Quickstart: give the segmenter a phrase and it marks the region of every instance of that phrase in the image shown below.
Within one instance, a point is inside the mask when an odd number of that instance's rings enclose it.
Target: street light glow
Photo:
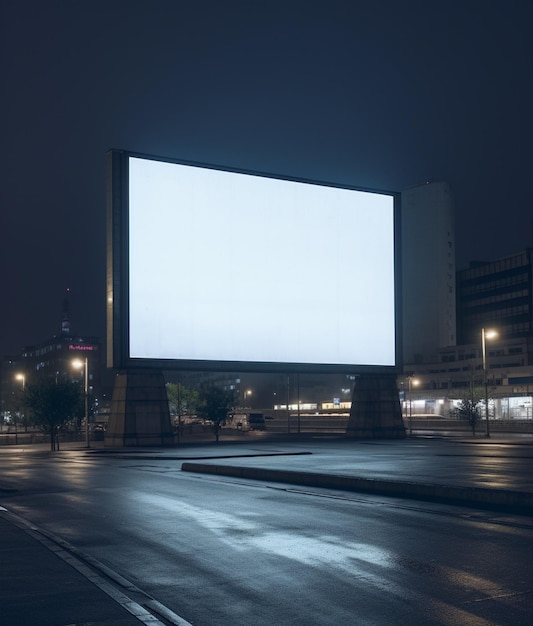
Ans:
[[[409,416],[409,435],[412,436],[412,396],[411,394],[412,386],[417,386],[420,381],[412,376],[407,377],[408,382],[408,386]]]
[[[86,437],[86,447],[89,448],[90,446],[89,423],[89,414],[88,401],[89,383],[88,360],[87,356],[84,360],[80,359],[73,359],[71,362],[72,367],[79,369],[83,369],[84,373],[84,393],[85,415]]]
[[[488,329],[482,328],[481,331],[482,355],[482,365],[484,378],[485,396],[485,409],[486,431],[486,436],[490,438],[489,421],[488,392],[488,372],[487,365],[486,344],[486,340],[494,339],[498,337],[498,332],[493,329]]]

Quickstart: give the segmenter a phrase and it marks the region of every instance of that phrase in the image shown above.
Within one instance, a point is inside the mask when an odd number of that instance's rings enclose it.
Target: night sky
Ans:
[[[92,2],[4,0],[1,5],[2,142],[0,238],[0,355],[16,354],[26,345],[42,341],[60,330],[61,304],[65,288],[71,289],[71,322],[75,333],[105,337],[105,152],[112,147],[165,156],[385,190],[399,190],[431,180],[448,180],[455,194],[457,258],[459,269],[475,259],[493,260],[532,245],[533,45],[533,2],[529,0],[282,0],[109,0]],[[188,234],[175,232],[176,245]]]

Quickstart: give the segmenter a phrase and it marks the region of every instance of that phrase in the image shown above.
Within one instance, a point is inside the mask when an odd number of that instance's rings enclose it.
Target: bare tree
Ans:
[[[484,404],[484,389],[479,386],[475,386],[473,378],[472,378],[468,387],[462,390],[460,402],[456,410],[456,414],[458,418],[468,422],[472,430],[473,437],[475,436],[476,428],[482,417],[481,409]]]

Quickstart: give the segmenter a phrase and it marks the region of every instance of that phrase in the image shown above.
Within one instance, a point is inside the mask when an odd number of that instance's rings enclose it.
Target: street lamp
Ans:
[[[408,384],[409,406],[409,435],[412,436],[412,397],[411,393],[412,389],[412,385],[416,386],[419,384],[419,380],[416,379],[411,376],[408,376]]]
[[[244,391],[244,405],[246,408],[248,399],[252,394],[252,390],[250,389],[248,389]]]
[[[486,436],[490,438],[489,421],[488,391],[488,376],[487,365],[486,344],[486,340],[497,338],[498,334],[495,330],[491,330],[483,328],[481,330],[482,354],[482,364],[484,375],[485,399],[485,407],[486,429]]]
[[[287,391],[287,405],[286,403],[287,409],[287,433],[290,433],[290,380],[290,374],[287,374],[286,393]]]
[[[16,379],[21,381],[22,383],[22,390],[24,393],[25,387],[25,376],[23,373],[19,373],[15,375],[15,377]]]
[[[17,373],[15,376],[16,380],[20,380],[22,384],[22,392],[24,395],[25,387],[25,382],[26,378],[24,373]],[[23,404],[22,401],[19,410],[19,417],[27,432],[27,428],[25,424],[24,417],[23,409],[22,408]],[[18,425],[19,424],[15,423],[15,441],[17,444],[18,438]]]
[[[86,447],[90,449],[89,424],[88,394],[88,359],[86,356],[85,359],[76,359],[72,361],[72,366],[77,369],[84,369],[84,381],[85,419],[85,423]]]
[[[296,376],[297,378],[297,403],[298,401],[297,408],[297,431],[299,435],[301,431],[301,410],[300,389],[300,381],[299,374],[298,372]]]

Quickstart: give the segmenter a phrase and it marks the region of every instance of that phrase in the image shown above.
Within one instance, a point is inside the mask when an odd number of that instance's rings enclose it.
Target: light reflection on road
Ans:
[[[137,501],[141,500],[143,505],[157,508],[178,517],[185,517],[209,531],[218,539],[237,551],[258,550],[266,554],[288,559],[306,566],[317,566],[341,576],[344,582],[351,582],[356,585],[371,586],[379,592],[394,596],[405,602],[424,605],[432,623],[451,626],[459,623],[470,626],[487,626],[493,623],[476,615],[475,604],[481,601],[505,602],[505,597],[517,595],[510,590],[503,589],[495,582],[469,573],[466,569],[456,569],[436,564],[418,564],[425,571],[431,565],[430,577],[441,581],[443,586],[453,588],[461,594],[464,602],[454,605],[424,593],[424,586],[408,589],[405,585],[395,584],[394,577],[388,572],[405,570],[413,573],[413,565],[405,565],[406,560],[399,555],[368,543],[344,540],[334,535],[311,536],[304,528],[300,531],[274,530],[259,522],[257,513],[242,511],[237,514],[226,513],[151,494],[139,494]]]
[[[302,532],[266,529],[264,525],[247,518],[258,517],[253,512],[250,516],[245,512],[236,515],[214,511],[154,495],[143,494],[141,497],[146,505],[158,507],[193,520],[214,534],[220,540],[239,551],[254,549],[276,556],[289,559],[308,566],[319,566],[331,568],[343,576],[354,576],[385,590],[390,594],[405,595],[405,588],[398,587],[390,580],[383,578],[382,569],[389,568],[398,561],[393,554],[370,544],[357,542],[347,542],[334,535],[309,536]]]

